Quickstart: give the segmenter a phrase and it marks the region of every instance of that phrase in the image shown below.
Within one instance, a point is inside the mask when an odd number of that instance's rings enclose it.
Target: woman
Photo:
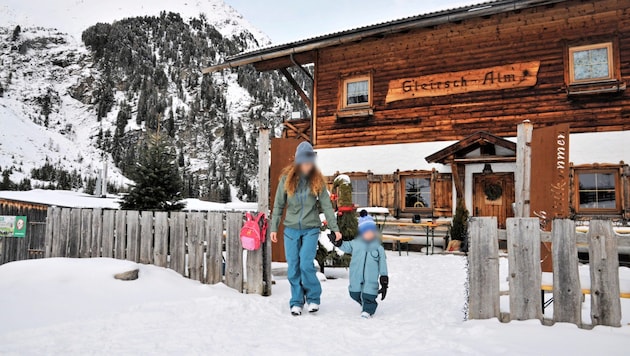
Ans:
[[[271,235],[272,242],[277,243],[277,232],[283,212],[286,206],[286,215],[284,219],[284,239],[286,259],[288,264],[288,278],[291,288],[290,310],[292,315],[301,316],[305,301],[308,305],[307,311],[313,313],[319,310],[321,291],[321,286],[316,274],[314,261],[318,247],[318,239],[321,223],[319,216],[320,206],[325,215],[329,227],[335,234],[337,239],[342,239],[339,231],[324,177],[315,165],[316,153],[308,142],[302,142],[297,148],[293,165],[286,167],[283,172],[276,193],[272,214]]]

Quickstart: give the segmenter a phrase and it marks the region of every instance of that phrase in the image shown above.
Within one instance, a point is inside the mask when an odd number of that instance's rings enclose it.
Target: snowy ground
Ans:
[[[0,266],[0,354],[232,354],[317,355],[333,353],[390,355],[395,354],[451,355],[456,354],[490,355],[509,353],[513,355],[549,355],[626,354],[630,339],[630,327],[614,328],[598,327],[591,331],[581,330],[571,325],[542,326],[536,321],[502,324],[495,320],[464,322],[465,280],[465,258],[453,256],[427,256],[416,254],[401,257],[389,254],[391,286],[388,298],[382,303],[374,320],[359,319],[359,307],[347,297],[347,273],[344,269],[329,270],[329,274],[339,278],[323,282],[323,304],[320,313],[296,318],[288,315],[289,284],[279,276],[270,298],[239,294],[222,285],[206,286],[183,278],[172,271],[152,266],[140,266],[140,280],[129,282],[113,280],[112,274],[133,268],[135,263],[106,259],[53,259],[24,261]],[[624,325],[629,322],[630,305],[624,302]]]

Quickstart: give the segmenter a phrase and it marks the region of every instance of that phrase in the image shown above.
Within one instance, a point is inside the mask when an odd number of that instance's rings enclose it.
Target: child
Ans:
[[[381,294],[381,300],[385,299],[387,293],[388,283],[388,276],[385,252],[378,237],[378,230],[373,218],[367,214],[363,214],[359,219],[359,236],[351,241],[346,241],[338,240],[333,242],[345,253],[351,254],[352,258],[350,263],[349,282],[349,292],[352,299],[359,303],[362,307],[361,318],[371,318],[375,312],[378,304],[376,300],[378,295]],[[381,287],[379,291],[379,280]]]

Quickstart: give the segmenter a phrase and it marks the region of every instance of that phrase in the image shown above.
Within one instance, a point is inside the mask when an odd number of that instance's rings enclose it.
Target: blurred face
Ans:
[[[366,231],[363,235],[363,239],[367,241],[371,241],[375,239],[376,237],[376,232],[372,230],[368,230],[370,231]]]
[[[301,173],[304,175],[308,175],[312,172],[314,168],[314,164],[312,163],[302,163],[299,168]]]
[[[22,230],[24,227],[24,221],[20,219],[21,220],[17,220],[16,224],[17,230]]]

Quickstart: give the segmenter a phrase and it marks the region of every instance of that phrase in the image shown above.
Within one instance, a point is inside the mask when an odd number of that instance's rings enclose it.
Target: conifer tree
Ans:
[[[137,164],[131,170],[131,176],[135,183],[129,193],[123,199],[121,209],[138,210],[157,210],[170,211],[183,209],[186,204],[181,202],[182,196],[181,192],[182,183],[176,160],[176,154],[161,134],[157,133],[150,136],[145,149],[140,152]]]

